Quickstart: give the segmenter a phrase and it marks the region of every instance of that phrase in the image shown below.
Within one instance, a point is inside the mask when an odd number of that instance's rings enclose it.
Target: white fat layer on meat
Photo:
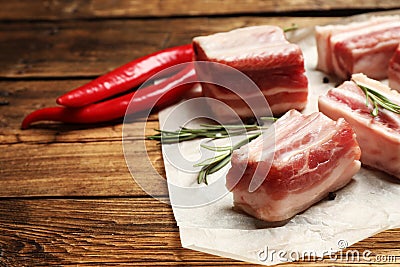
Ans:
[[[263,90],[263,91],[264,96],[272,96],[281,93],[297,93],[308,92],[308,88],[307,87],[303,88],[293,88],[277,87],[273,87],[273,88],[265,90]]]
[[[297,102],[297,101],[295,102],[291,102],[279,103],[271,105],[270,106],[272,113],[277,114],[281,114],[291,109],[302,110],[304,109],[307,103],[305,101],[301,102]]]
[[[365,27],[376,24],[384,23],[397,20],[400,18],[400,16],[394,15],[390,15],[392,16],[387,16],[371,17],[370,19],[363,21],[357,22],[353,22],[346,24],[329,25],[321,26],[317,26],[315,27],[318,33],[327,32],[336,32],[353,31],[353,30]]]
[[[356,27],[354,30],[350,30],[342,32],[339,31],[334,33],[331,37],[331,42],[334,46],[337,42],[342,42],[348,39],[351,39],[357,36],[370,35],[375,33],[373,32],[384,31],[389,30],[400,26],[400,22],[399,17],[395,17],[395,21],[389,21],[387,22],[374,25],[374,23],[366,23],[365,27]]]
[[[352,80],[361,85],[372,89],[379,92],[381,94],[388,98],[393,102],[399,105],[400,105],[400,95],[397,91],[393,90],[391,90],[391,88],[384,84],[379,81],[372,79],[368,78],[366,75],[359,73],[357,74],[353,74],[352,76]]]
[[[365,47],[364,45],[360,45],[359,43],[349,43],[348,47],[351,49],[352,54],[356,57],[370,51],[381,51],[386,47],[391,47],[395,46],[399,44],[399,42],[398,38],[392,38],[390,31],[388,31],[384,34],[389,36],[386,36],[388,37],[382,36],[382,38],[379,43],[378,41],[376,44],[373,48],[369,46]],[[397,23],[399,24],[395,30],[400,31],[400,21]],[[374,64],[379,64],[379,62],[374,62]],[[371,60],[369,63],[371,64]]]
[[[269,97],[280,93],[297,93],[308,92],[308,88],[307,87],[303,88],[293,88],[277,87],[273,87],[273,88],[262,90],[262,94]],[[247,91],[244,90],[240,92],[241,96],[241,98],[250,98],[257,97],[261,96],[259,91],[254,92],[254,91],[247,90]],[[235,93],[231,93],[233,94],[228,94],[218,95],[218,99],[225,100],[232,100],[239,99],[239,96]]]
[[[208,58],[222,61],[231,62],[249,59],[250,58],[268,58],[272,56],[283,55],[289,56],[298,53],[299,49],[297,45],[288,43],[276,43],[272,44],[268,43],[261,43],[257,45],[253,45],[245,44],[247,46],[239,47],[229,47],[221,49],[205,50],[205,54],[206,54]]]
[[[267,26],[257,26],[242,28],[226,32],[213,34],[213,35],[197,37],[192,40],[199,43],[209,58],[219,58],[221,57],[226,58],[236,54],[235,60],[239,50],[242,54],[245,46],[246,51],[265,51],[267,45],[270,50],[280,46],[290,44],[285,38],[282,29],[276,26]]]
[[[295,57],[301,57],[301,51],[298,45],[290,43],[286,40],[283,31],[279,27],[273,26],[254,26],[256,27],[251,27],[234,30],[229,32],[219,33],[207,36],[193,38],[193,41],[199,44],[208,58],[213,60],[227,62],[235,62],[240,61],[245,62],[249,60],[274,60],[278,57],[282,57],[288,59]]]
[[[354,87],[354,83],[350,81],[345,81],[339,88],[335,88],[331,89],[332,91],[342,96],[344,97],[342,98],[350,99],[355,102],[359,102],[366,103],[366,99],[365,95],[354,91],[343,89],[341,88],[351,87],[349,88]],[[369,105],[370,108],[372,108],[372,105]]]
[[[329,42],[328,41],[330,34],[329,32],[320,30],[319,31],[319,27],[316,27],[316,39],[318,46],[317,44],[318,57],[317,68],[325,72],[330,72],[331,70],[329,65],[331,61],[330,54],[328,50],[329,46]]]

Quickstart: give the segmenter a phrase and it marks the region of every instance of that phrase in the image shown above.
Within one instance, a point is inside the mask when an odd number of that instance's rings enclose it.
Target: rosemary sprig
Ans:
[[[287,32],[296,30],[298,29],[298,25],[294,23],[292,23],[292,25],[288,27],[283,28],[283,32]]]
[[[207,176],[216,172],[220,170],[230,162],[233,151],[248,143],[252,140],[256,138],[262,134],[259,132],[249,136],[245,139],[232,146],[217,147],[213,147],[204,145],[200,145],[204,148],[214,151],[219,152],[225,152],[212,158],[207,159],[199,163],[194,165],[195,167],[202,166],[197,178],[198,185],[203,182],[208,186]]]
[[[379,114],[379,107],[380,107],[387,110],[397,114],[400,114],[400,106],[397,104],[393,102],[388,98],[380,93],[366,86],[356,83],[363,91],[366,97],[366,106],[368,107],[370,103],[374,106],[371,112],[371,115],[375,117]]]
[[[261,130],[268,128],[266,127],[255,124],[235,125],[224,125],[200,124],[200,128],[193,128],[181,127],[178,131],[154,130],[159,133],[146,138],[150,140],[156,140],[164,144],[170,144],[200,138],[205,138],[218,139],[241,135],[251,132],[245,139],[232,146],[209,146],[202,144],[201,147],[213,151],[222,153],[212,158],[207,159],[194,165],[194,167],[202,167],[197,177],[197,181],[199,184],[203,182],[208,185],[207,176],[220,170],[230,162],[232,153],[235,150],[248,143],[252,140],[261,135]],[[261,122],[269,120],[275,122],[277,119],[273,117],[260,117]]]
[[[150,140],[155,140],[159,141],[164,144],[168,144],[181,142],[198,138],[206,138],[217,139],[240,135],[250,131],[260,130],[266,128],[255,124],[239,125],[222,125],[204,124],[199,125],[202,128],[192,128],[182,127],[176,131],[170,131],[154,129],[159,133],[146,137]],[[261,120],[275,120],[275,118],[267,117],[262,117]]]

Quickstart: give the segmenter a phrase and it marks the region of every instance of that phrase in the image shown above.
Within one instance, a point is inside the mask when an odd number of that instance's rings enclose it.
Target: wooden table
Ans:
[[[181,248],[179,233],[170,207],[148,196],[133,180],[124,161],[121,140],[121,123],[97,125],[93,127],[51,124],[42,124],[24,131],[19,130],[20,123],[25,115],[37,108],[54,105],[55,97],[133,59],[160,49],[190,42],[192,37],[249,25],[270,24],[286,26],[296,23],[301,27],[327,23],[336,17],[371,11],[399,8],[400,2],[391,0],[352,0],[310,1],[281,0],[189,1],[182,0],[170,1],[110,1],[52,0],[34,1],[28,0],[10,1],[2,0],[0,11],[0,143],[0,266],[78,265],[87,266],[110,265],[184,265],[191,266],[238,265],[247,264]],[[384,232],[354,245],[351,249],[370,250],[376,255],[400,255],[400,229]],[[150,158],[158,171],[163,174],[163,164],[159,146],[153,142],[148,144]],[[342,266],[344,262],[320,261],[289,264],[293,266]],[[152,115],[149,120],[150,127],[158,128],[157,115]],[[352,262],[351,267],[362,263]],[[141,138],[137,132],[137,141]]]

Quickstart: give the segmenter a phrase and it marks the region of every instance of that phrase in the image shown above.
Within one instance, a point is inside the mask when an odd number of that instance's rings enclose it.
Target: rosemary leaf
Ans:
[[[214,158],[209,158],[201,162],[194,165],[194,167],[205,166],[207,166],[214,163],[217,163],[223,159],[231,153],[229,152],[227,153],[226,153],[213,157]]]
[[[400,114],[400,106],[396,103],[392,102],[392,100],[391,100],[382,94],[366,86],[356,83],[362,90],[364,93],[366,97],[366,106],[368,107],[370,103],[371,103],[373,107],[371,111],[371,115],[374,117],[378,116],[379,112],[379,107],[387,110],[397,114]]]
[[[217,146],[219,147],[213,146],[209,146],[202,144],[201,147],[205,148],[211,151],[220,152],[230,150],[233,148],[230,146]]]
[[[208,183],[206,179],[206,173],[207,171],[203,168],[202,169],[199,173],[197,179],[198,184],[200,184],[204,181],[207,186],[208,184]]]
[[[208,174],[212,174],[218,171],[224,167],[230,162],[231,158],[231,153],[227,155],[215,165],[210,168],[209,169]]]
[[[224,153],[215,157],[207,159],[204,161],[193,166],[204,166],[199,173],[197,179],[198,183],[204,182],[208,185],[207,179],[207,175],[212,174],[218,171],[224,167],[230,162],[233,151],[248,143],[252,140],[256,138],[262,134],[259,132],[251,135],[232,146],[214,147],[202,145],[205,148],[214,151],[228,151],[228,153]]]
[[[259,118],[263,121],[264,120],[270,120],[274,122],[278,120],[278,118],[272,117],[261,117]]]
[[[294,23],[291,23],[293,24],[289,27],[283,28],[283,31],[286,32],[293,31],[298,29],[298,25]]]

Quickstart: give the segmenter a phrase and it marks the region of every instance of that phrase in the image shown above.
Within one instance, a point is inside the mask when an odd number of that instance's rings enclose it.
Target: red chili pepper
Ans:
[[[193,50],[191,44],[187,44],[162,50],[141,58],[132,61],[102,76],[59,97],[56,101],[59,104],[68,107],[81,107],[90,104],[95,103],[121,93],[138,86],[160,71],[178,64],[192,61],[193,57]]]
[[[180,100],[186,91],[190,89],[196,81],[196,75],[192,64],[186,68],[169,78],[156,85],[151,85],[134,92],[106,101],[88,105],[80,108],[56,107],[52,107],[40,109],[33,112],[26,116],[22,123],[21,128],[26,129],[33,123],[39,121],[56,121],[68,123],[96,123],[109,121],[124,117],[127,109],[132,101],[130,112],[138,113],[142,111],[148,110],[154,107],[159,108],[172,104]]]

